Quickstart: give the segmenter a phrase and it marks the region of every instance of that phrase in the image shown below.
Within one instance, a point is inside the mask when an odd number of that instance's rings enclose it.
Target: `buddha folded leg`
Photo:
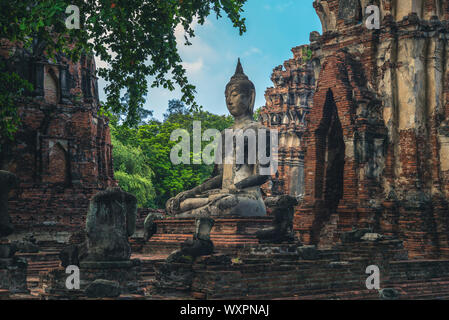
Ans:
[[[266,216],[266,208],[264,203],[261,197],[257,195],[250,192],[244,192],[236,194],[230,194],[220,199],[213,204],[219,209],[217,215],[220,216],[230,216],[253,217]]]
[[[211,197],[215,197],[213,196],[219,194],[223,191],[220,189],[212,189],[198,194],[194,194],[196,193],[191,191],[186,191],[182,192],[175,197],[169,199],[166,204],[166,211],[169,215],[174,216],[178,216],[182,213],[190,211],[194,209],[199,208],[204,206],[211,201]]]
[[[220,217],[232,216],[251,217],[266,216],[266,208],[262,199],[256,195],[249,192],[234,194],[229,194],[225,193],[212,195],[208,198],[192,199],[187,199],[181,204],[181,213],[176,215],[179,217]],[[194,208],[195,205],[199,205],[205,202],[205,205]],[[182,210],[184,208],[189,210]]]
[[[209,203],[209,199],[207,198],[193,198],[189,199],[184,200],[186,201],[181,202],[180,207],[181,212],[184,212],[189,211],[194,209],[199,208],[208,204]]]
[[[212,189],[211,191],[201,195],[196,198],[189,198],[182,201],[179,205],[180,210],[176,213],[176,217],[184,218],[185,217],[209,217],[217,214],[213,214],[218,210],[217,206],[212,205],[217,201],[227,196],[226,194],[215,192]],[[171,200],[174,202],[177,200]],[[220,189],[216,191],[221,191]]]

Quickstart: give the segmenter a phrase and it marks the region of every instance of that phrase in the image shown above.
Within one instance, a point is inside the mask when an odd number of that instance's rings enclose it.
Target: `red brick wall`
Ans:
[[[22,76],[33,81],[42,81],[42,91],[38,92],[39,82],[33,83],[36,90],[29,96],[18,102],[18,109],[21,120],[21,124],[4,160],[3,167],[17,175],[20,181],[19,187],[11,193],[9,206],[12,219],[19,231],[35,231],[40,229],[67,230],[78,229],[83,226],[90,198],[97,192],[116,184],[113,173],[111,140],[107,119],[97,115],[99,105],[96,90],[95,64],[92,57],[83,57],[79,63],[73,63],[62,57],[57,57],[56,61],[49,63],[44,56],[41,60],[17,54],[7,61],[14,67],[27,66],[21,70]],[[10,44],[4,47],[3,57],[8,57],[6,48],[12,48]],[[62,82],[61,75],[65,69],[66,82]],[[43,74],[34,70],[42,65]]]
[[[434,11],[441,19],[448,19],[446,1],[443,5],[444,13],[436,7],[433,1],[423,1],[423,10],[402,19],[397,13],[407,7],[409,1],[382,1],[381,12],[383,18],[380,31],[367,30],[362,24],[339,18],[338,4],[342,2],[329,0],[326,4],[316,1],[315,6],[328,26],[335,20],[336,25],[321,36],[312,40],[311,46],[319,75],[312,109],[307,119],[308,127],[304,137],[306,147],[305,162],[305,200],[297,210],[295,218],[295,229],[302,240],[326,246],[339,241],[339,234],[354,227],[370,227],[375,231],[393,235],[403,239],[411,257],[439,257],[447,255],[449,222],[446,217],[448,210],[448,172],[442,165],[440,141],[448,122],[448,71],[441,74],[443,80],[438,80],[439,64],[448,65],[447,54],[442,52],[437,39],[448,35],[447,21],[443,23],[420,20],[418,16],[429,20]],[[326,145],[317,134],[320,124],[325,121],[324,108],[328,91],[331,90],[341,124],[346,148],[343,181],[343,195],[336,209],[330,208],[323,197],[323,183],[326,179],[326,168],[330,165],[322,148]],[[401,119],[410,120],[410,127],[405,127]],[[423,33],[426,28],[434,32]],[[423,65],[425,72],[418,71]],[[423,36],[429,42],[422,42]],[[438,91],[441,87],[441,100]]]

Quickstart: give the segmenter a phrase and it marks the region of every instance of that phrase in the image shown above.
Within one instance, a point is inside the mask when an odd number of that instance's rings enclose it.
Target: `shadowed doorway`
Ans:
[[[343,131],[334,99],[332,91],[329,89],[326,95],[326,99],[323,111],[323,116],[319,126],[315,132],[316,136],[316,162],[315,197],[317,206],[315,216],[313,230],[313,237],[315,242],[319,242],[319,235],[324,223],[328,220],[331,214],[335,213],[339,203],[343,196],[343,179],[345,159],[345,145],[343,137]]]

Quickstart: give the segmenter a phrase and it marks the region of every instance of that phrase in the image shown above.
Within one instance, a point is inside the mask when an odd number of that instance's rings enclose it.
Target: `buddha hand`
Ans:
[[[236,194],[240,192],[240,189],[235,186],[237,185],[233,184],[231,185],[227,188],[227,192],[231,194]]]
[[[168,200],[166,207],[167,212],[174,214],[180,213],[180,204],[186,199],[190,197],[190,191],[183,191],[176,196]]]

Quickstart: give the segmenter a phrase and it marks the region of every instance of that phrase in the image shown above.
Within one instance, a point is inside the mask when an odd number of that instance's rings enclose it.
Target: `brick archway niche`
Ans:
[[[319,80],[314,97],[314,106],[308,117],[309,126],[305,134],[306,151],[304,167],[305,177],[305,196],[301,205],[295,212],[295,230],[301,241],[321,247],[331,246],[337,242],[341,233],[356,227],[369,227],[375,230],[379,228],[379,220],[382,210],[381,206],[369,204],[370,194],[381,191],[380,167],[377,173],[370,172],[369,168],[382,166],[386,145],[387,136],[381,113],[377,112],[380,104],[373,93],[367,89],[367,82],[359,61],[350,53],[340,50],[326,58],[321,68]],[[376,144],[377,148],[369,147]]]
[[[345,146],[342,127],[333,95],[332,91],[330,88],[326,94],[326,98],[323,110],[322,118],[317,130],[315,132],[316,150],[315,189],[315,198],[317,210],[316,215],[312,227],[312,239],[314,243],[319,242],[319,232],[322,228],[324,223],[336,212],[339,203],[343,195],[343,178],[345,158]]]

